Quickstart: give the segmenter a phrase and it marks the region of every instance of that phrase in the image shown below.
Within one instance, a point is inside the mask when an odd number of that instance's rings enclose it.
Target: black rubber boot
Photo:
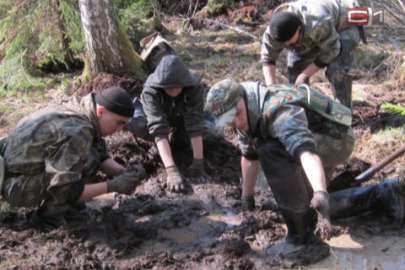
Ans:
[[[402,226],[404,222],[405,210],[405,198],[404,194],[405,189],[403,183],[396,180],[391,181],[387,181],[374,185],[362,187],[357,187],[330,193],[330,212],[332,218],[343,218],[353,216],[370,211],[382,210],[386,214],[392,218],[398,226]]]
[[[282,214],[286,222],[288,233],[286,239],[280,243],[270,247],[266,251],[266,253],[271,256],[277,256],[281,259],[282,267],[293,267],[303,265],[311,264],[319,261],[330,255],[330,250],[329,246],[314,235],[314,231],[316,223],[316,213],[311,209],[305,213],[301,214],[282,211]]]
[[[286,223],[288,231],[286,241],[290,243],[299,245],[301,244],[305,244],[315,239],[314,231],[316,224],[316,214],[314,210],[310,209],[305,213],[301,214],[288,212],[286,211],[282,211],[282,214]]]

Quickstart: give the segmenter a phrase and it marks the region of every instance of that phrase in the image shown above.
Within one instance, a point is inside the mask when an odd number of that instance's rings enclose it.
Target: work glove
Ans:
[[[110,192],[115,192],[129,195],[130,194],[134,191],[135,187],[139,184],[141,179],[145,178],[146,176],[145,170],[141,167],[136,170],[125,172],[117,176],[116,176],[111,180],[107,181],[107,191]]]
[[[192,178],[195,181],[201,183],[207,182],[209,178],[204,169],[204,160],[202,159],[194,159],[192,163],[187,169],[185,173],[186,177]]]
[[[184,190],[184,186],[183,179],[178,169],[174,164],[173,166],[166,167],[166,172],[167,176],[166,181],[167,185],[167,189],[172,192],[179,192]]]
[[[316,233],[319,234],[322,239],[326,239],[329,240],[331,236],[332,227],[331,225],[330,216],[329,195],[327,192],[323,191],[316,191],[318,192],[314,192],[313,197],[310,203],[311,207],[316,210],[318,217],[318,222],[316,230]]]
[[[255,208],[255,201],[254,196],[245,196],[247,197],[242,197],[241,202],[242,211],[253,211]]]

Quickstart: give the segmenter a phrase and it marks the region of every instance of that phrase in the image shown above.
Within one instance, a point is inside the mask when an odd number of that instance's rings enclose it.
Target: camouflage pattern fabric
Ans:
[[[321,158],[328,181],[337,165],[344,163],[349,157],[353,149],[354,143],[353,134],[351,128],[344,127],[337,134],[329,132],[331,127],[339,125],[328,120],[314,111],[296,104],[288,104],[286,96],[284,100],[270,98],[273,92],[255,82],[246,82],[242,84],[245,90],[245,99],[248,109],[251,130],[247,134],[239,133],[239,141],[242,145],[241,151],[247,158],[256,155],[254,159],[259,160],[279,207],[283,213],[293,213],[299,215],[305,215],[312,211],[309,206],[312,195],[312,190],[300,163],[299,155],[303,150],[317,153]],[[277,97],[282,97],[284,92],[287,96],[291,91],[284,91],[290,87],[274,86],[274,88],[279,89]],[[249,149],[251,153],[244,153],[242,149]],[[285,104],[279,104],[281,100]]]
[[[226,79],[218,82],[212,86],[208,94],[206,99],[210,101],[205,104],[204,110],[209,112],[216,116],[220,115],[226,112],[236,106],[239,101],[242,97],[243,93],[243,89],[241,85],[230,79]],[[228,89],[224,92],[223,89]]]
[[[320,156],[325,158],[329,155],[333,155],[338,158],[339,162],[332,162],[331,167],[335,166],[339,163],[344,162],[353,145],[353,137],[351,129],[328,120],[324,117],[316,112],[297,104],[289,104],[289,101],[294,103],[293,95],[289,98],[291,88],[284,86],[273,86],[271,90],[255,82],[245,82],[240,84],[244,87],[245,93],[245,101],[247,102],[250,126],[251,130],[246,134],[239,133],[239,142],[242,153],[246,157],[255,155],[253,150],[258,148],[258,144],[257,139],[264,141],[270,139],[276,139],[282,143],[291,156],[296,156],[297,151],[301,151],[305,148],[312,151],[317,151]],[[336,144],[338,147],[332,150],[328,148]],[[338,146],[347,144],[348,150]],[[342,157],[338,154],[342,150]],[[271,95],[277,93],[276,97]],[[275,92],[274,89],[280,90]]]
[[[360,41],[360,36],[357,28],[350,28],[340,32],[340,39],[341,47],[339,55],[329,64],[327,65],[326,72],[326,76],[330,82],[335,96],[341,103],[350,108],[351,108],[352,92],[352,78],[349,74],[350,69],[352,68],[355,57],[354,52]],[[300,55],[294,52],[289,51],[287,56],[288,62],[287,64],[288,78],[289,83],[293,84],[298,76],[309,64],[313,63],[316,58],[316,54],[312,55]]]
[[[340,38],[340,33],[351,26],[347,24],[346,16],[348,7],[358,6],[357,0],[328,0],[319,2],[307,0],[298,0],[298,1],[282,4],[272,12],[292,12],[298,15],[303,23],[304,27],[298,42],[290,47],[286,47],[283,42],[279,42],[271,38],[270,33],[270,29],[268,26],[263,35],[261,53],[261,62],[266,64],[275,63],[279,55],[284,48],[291,50],[295,55],[305,56],[305,58],[314,58],[314,62],[321,67],[330,63],[338,56],[341,47]]]
[[[73,202],[79,198],[86,182],[95,175],[102,161],[108,158],[108,154],[105,143],[101,136],[100,127],[95,112],[94,94],[90,94],[80,101],[74,100],[64,107],[56,106],[51,106],[36,112],[21,120],[14,131],[9,135],[4,155],[6,174],[4,186],[2,192],[3,196],[12,206],[36,207],[50,201],[59,205]]]
[[[265,64],[274,64],[282,50],[285,48],[289,50],[287,57],[287,66],[289,83],[293,84],[298,76],[309,64],[314,63],[321,68],[327,66],[326,75],[331,84],[335,97],[344,105],[351,108],[352,92],[352,79],[348,72],[353,65],[354,57],[354,51],[361,39],[359,28],[355,26],[351,26],[347,24],[346,16],[348,7],[360,6],[356,0],[329,0],[320,2],[314,1],[301,0],[284,4],[277,8],[274,12],[290,11],[295,13],[300,17],[304,24],[304,29],[301,33],[299,41],[290,47],[286,47],[283,43],[273,40],[270,36],[270,29],[268,26],[263,36],[261,54],[261,62]]]

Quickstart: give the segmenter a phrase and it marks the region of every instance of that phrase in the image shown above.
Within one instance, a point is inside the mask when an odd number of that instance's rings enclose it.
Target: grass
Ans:
[[[10,96],[16,95],[17,92],[25,92],[43,90],[49,88],[54,82],[51,78],[35,77],[28,72],[24,67],[24,60],[22,54],[9,60],[4,60],[0,65],[0,96]]]
[[[403,127],[399,127],[397,128],[387,128],[376,133],[372,135],[372,140],[378,143],[382,143],[382,144],[390,142],[400,142],[405,143],[405,128]]]

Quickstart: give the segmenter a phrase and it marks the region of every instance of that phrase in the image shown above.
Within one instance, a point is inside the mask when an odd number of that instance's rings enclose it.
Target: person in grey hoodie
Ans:
[[[162,58],[155,70],[147,79],[140,97],[134,100],[135,112],[133,117],[127,128],[135,137],[139,137],[147,140],[154,140],[163,163],[166,169],[167,177],[167,188],[171,191],[178,192],[184,190],[184,180],[173,157],[170,141],[174,138],[182,140],[187,139],[187,145],[191,145],[193,156],[193,160],[191,164],[187,169],[185,173],[186,177],[199,178],[201,181],[206,175],[204,170],[203,153],[203,141],[202,137],[203,127],[203,91],[199,83],[199,78],[190,72],[178,56],[174,55],[167,55]],[[184,152],[188,149],[180,149]]]

